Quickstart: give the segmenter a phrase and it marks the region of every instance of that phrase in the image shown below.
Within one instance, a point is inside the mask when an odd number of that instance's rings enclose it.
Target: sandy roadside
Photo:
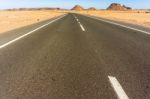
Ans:
[[[49,19],[60,15],[65,14],[65,12],[61,11],[51,11],[45,10],[47,11],[0,11],[0,33],[3,33],[7,31],[12,30],[16,28],[22,27],[28,25],[41,21]]]
[[[80,11],[77,13],[81,13],[91,15],[100,17],[113,20],[118,21],[126,22],[129,23],[141,25],[145,27],[149,27],[150,29],[150,11]]]

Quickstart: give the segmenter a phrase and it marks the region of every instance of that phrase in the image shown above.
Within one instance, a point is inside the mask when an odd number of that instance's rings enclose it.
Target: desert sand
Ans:
[[[51,10],[43,10],[41,11],[0,11],[0,33],[3,33],[7,31],[15,29],[21,27],[35,23],[41,21],[49,19],[63,14],[65,13],[63,11]]]
[[[146,27],[150,27],[150,11],[146,10],[148,11],[143,10],[139,10],[138,12],[138,10],[124,11],[112,11],[100,10],[98,11],[80,11],[76,12],[79,13],[91,15],[100,17],[113,20],[127,22],[129,23],[141,25]]]

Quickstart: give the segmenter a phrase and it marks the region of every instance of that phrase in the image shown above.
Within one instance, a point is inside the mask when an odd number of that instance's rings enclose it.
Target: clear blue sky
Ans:
[[[150,0],[0,0],[0,9],[13,8],[22,8],[26,7],[24,8],[37,7],[56,7],[67,8],[71,8],[75,5],[77,4],[81,5],[86,8],[89,7],[95,7],[99,9],[104,9],[110,5],[108,4],[114,3],[112,2],[124,4],[133,8],[144,9],[150,9]]]

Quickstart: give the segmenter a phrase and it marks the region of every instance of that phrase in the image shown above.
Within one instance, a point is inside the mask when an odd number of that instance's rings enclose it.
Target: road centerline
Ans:
[[[118,80],[117,81],[116,77],[110,76],[108,76],[109,80],[111,84],[111,85],[116,93],[118,97],[118,99],[129,99],[129,98],[126,94]]]
[[[80,22],[79,24],[81,28],[83,32],[84,30],[85,32],[85,30],[82,24]]]
[[[79,25],[82,31],[85,31],[85,29],[77,17],[75,17],[75,18]]]

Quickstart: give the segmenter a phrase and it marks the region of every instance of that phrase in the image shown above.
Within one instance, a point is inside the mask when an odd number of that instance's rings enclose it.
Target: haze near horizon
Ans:
[[[108,7],[111,3],[118,3],[126,5],[132,7],[134,9],[150,9],[150,1],[148,0],[131,0],[133,1],[129,0],[54,0],[56,1],[52,0],[2,0],[0,4],[0,9],[17,8],[30,8],[47,7],[57,7],[69,9],[73,7],[73,6],[78,4],[86,8],[90,7],[94,7],[98,9],[104,9]]]

